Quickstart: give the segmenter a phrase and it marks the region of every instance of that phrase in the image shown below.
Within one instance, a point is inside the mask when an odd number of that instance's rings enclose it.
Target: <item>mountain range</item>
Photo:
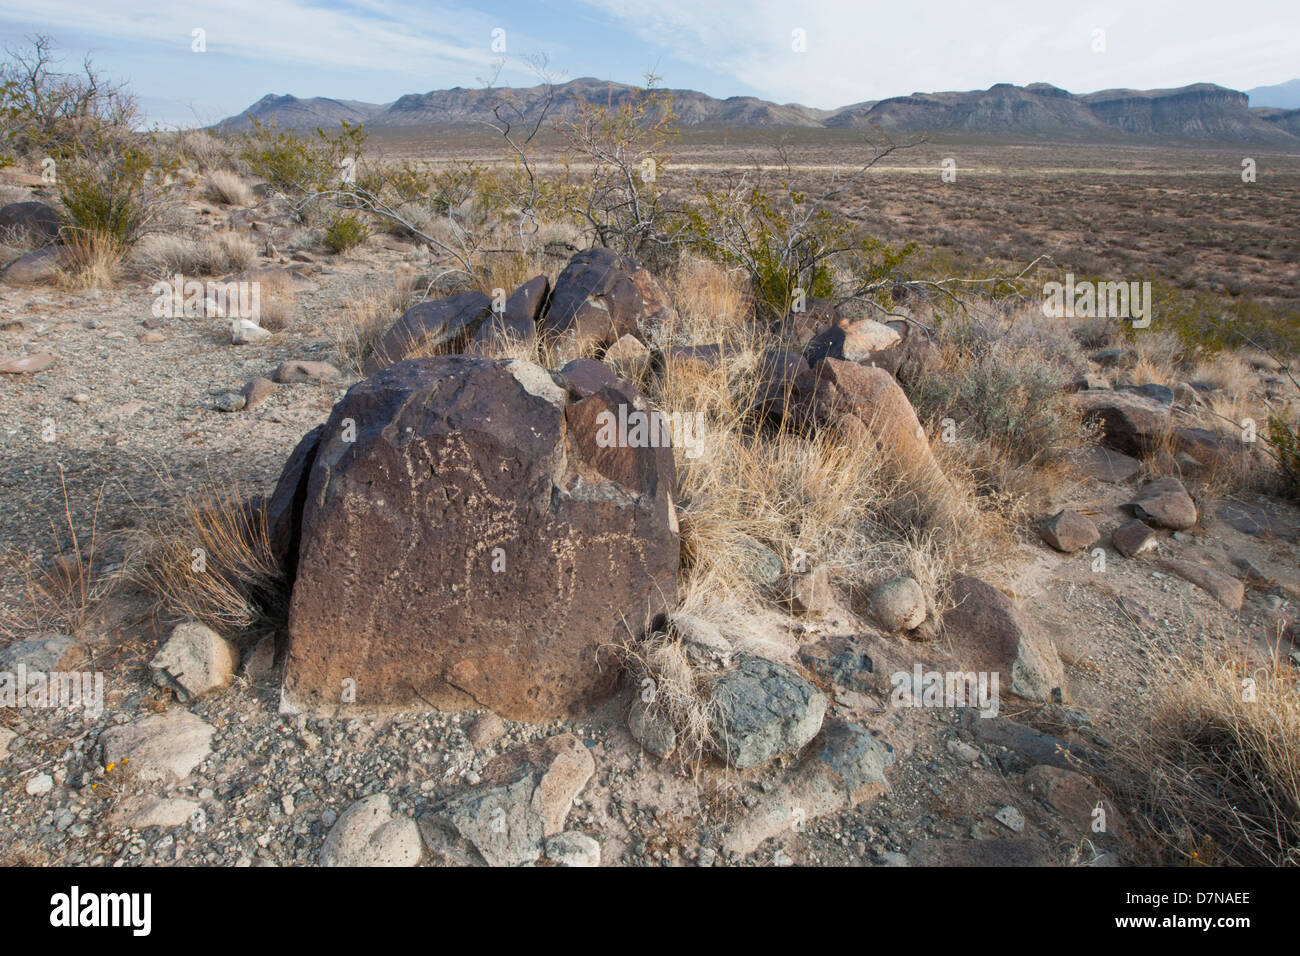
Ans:
[[[693,90],[672,90],[674,110],[683,127],[752,129],[777,128],[882,129],[889,132],[947,134],[998,139],[1040,139],[1066,141],[1164,140],[1257,143],[1300,147],[1300,109],[1250,105],[1250,95],[1259,95],[1267,102],[1287,102],[1288,84],[1245,93],[1205,83],[1164,90],[1110,90],[1078,95],[1043,82],[1022,86],[999,83],[984,91],[919,93],[824,110],[793,104],[779,104],[751,97],[715,98]],[[436,131],[479,126],[495,119],[492,108],[506,98],[515,104],[517,123],[536,119],[545,100],[545,87],[453,89],[405,95],[388,104],[274,94],[263,97],[243,112],[216,125],[237,131],[249,128],[254,120],[289,128],[331,127],[344,120],[374,129],[409,128]],[[561,118],[575,114],[580,101],[608,103],[616,109],[634,94],[636,87],[583,77],[555,86],[550,116]]]

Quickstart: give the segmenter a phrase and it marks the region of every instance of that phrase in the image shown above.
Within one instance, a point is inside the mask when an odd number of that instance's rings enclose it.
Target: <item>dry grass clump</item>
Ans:
[[[196,495],[188,495],[174,511],[154,520],[152,529],[139,540],[137,550],[129,562],[130,574],[154,600],[157,611],[167,617],[194,620],[225,633],[241,633],[265,622],[275,620],[283,612],[283,572],[273,555],[264,509],[249,509],[239,489],[219,487]]]
[[[217,169],[207,175],[207,195],[215,202],[233,206],[245,206],[254,204],[255,197],[251,186],[237,173],[231,170]]]
[[[665,631],[656,631],[641,641],[624,645],[619,649],[623,665],[639,699],[633,705],[644,709],[647,722],[662,722],[672,727],[676,735],[675,757],[697,774],[714,746],[712,726],[716,708],[709,685],[713,676],[692,664],[677,636]]]
[[[341,368],[364,375],[364,365],[379,339],[405,310],[416,303],[415,275],[406,274],[391,278],[369,281],[359,285],[344,308],[325,316],[324,331],[332,337],[339,355]]]
[[[1170,655],[1156,662],[1155,698],[1145,709],[1145,723],[1117,747],[1123,788],[1149,823],[1163,854],[1173,861],[1246,865],[1300,865],[1300,675],[1278,654],[1262,664],[1226,642],[1217,642],[1200,656]]]
[[[85,230],[69,230],[64,237],[68,257],[61,271],[63,284],[74,289],[111,289],[115,287],[122,274],[127,248],[110,233]]]
[[[178,273],[184,276],[221,275],[246,269],[256,260],[258,253],[256,242],[242,234],[233,232],[223,232],[210,239],[198,239],[182,235],[153,233],[141,238],[132,251],[132,263],[147,278],[169,278]]]

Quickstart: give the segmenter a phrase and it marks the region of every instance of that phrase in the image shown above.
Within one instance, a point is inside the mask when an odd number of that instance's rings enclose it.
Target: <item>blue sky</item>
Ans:
[[[454,0],[225,0],[221,2],[163,2],[156,0],[4,0],[0,13],[0,40],[9,46],[38,31],[51,35],[73,65],[88,50],[101,70],[130,81],[151,117],[162,122],[209,122],[241,110],[268,92],[388,102],[404,93],[456,86],[476,86],[493,73],[492,30],[505,30],[504,84],[536,83],[528,60],[545,54],[554,73],[635,82],[650,69],[669,86],[695,88],[716,96],[748,95],[827,108],[916,91],[984,88],[996,82],[1049,82],[1078,93],[1113,87],[1156,88],[1206,81],[1244,90],[1300,76],[1300,3],[1260,0],[1241,5],[1212,0],[1109,3],[989,0],[976,4],[899,2],[800,2],[796,0],[537,0],[470,4]],[[192,51],[192,30],[205,30],[206,52]],[[803,31],[804,50],[795,51],[795,31]]]

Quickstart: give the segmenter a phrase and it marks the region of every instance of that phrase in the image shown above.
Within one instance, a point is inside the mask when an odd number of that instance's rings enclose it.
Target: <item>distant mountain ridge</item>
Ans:
[[[1173,139],[1300,146],[1300,110],[1250,106],[1247,94],[1206,83],[1166,90],[1108,90],[1078,95],[1042,82],[1022,87],[1003,83],[982,91],[921,93],[850,105],[836,110],[822,110],[795,104],[778,104],[751,97],[715,98],[693,90],[672,90],[675,111],[682,126],[750,129],[773,128],[874,128],[907,133],[952,132],[976,136],[1072,140]],[[407,127],[435,130],[468,127],[494,120],[492,108],[504,95],[513,98],[526,122],[537,117],[544,99],[544,87],[469,89],[459,87],[403,96],[386,105],[346,100],[269,95],[219,125],[239,132],[257,121],[292,128],[329,127],[344,120],[378,129]],[[585,78],[556,85],[551,115],[562,117],[575,114],[580,100],[606,102],[617,108],[635,92],[633,86]]]

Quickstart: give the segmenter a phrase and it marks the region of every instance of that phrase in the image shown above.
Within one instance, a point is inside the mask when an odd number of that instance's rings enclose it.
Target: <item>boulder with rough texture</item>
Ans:
[[[786,833],[799,833],[809,823],[828,814],[850,809],[891,789],[883,771],[895,760],[892,748],[859,725],[840,719],[829,722],[807,756],[773,789],[764,794],[753,809],[746,813],[723,837],[723,850],[742,856],[751,853],[765,840]]]
[[[215,729],[198,717],[183,709],[174,708],[161,715],[142,718],[130,723],[111,727],[103,731],[99,738],[105,765],[112,764],[130,771],[141,782],[171,782],[184,779],[211,753],[210,742]]]
[[[1139,491],[1132,504],[1135,517],[1148,523],[1174,530],[1185,530],[1195,525],[1198,516],[1195,504],[1178,478],[1166,477],[1146,484]]]
[[[874,588],[868,598],[873,615],[882,628],[891,633],[913,630],[925,620],[927,612],[925,596],[919,584],[911,577],[901,576],[886,581]]]
[[[1140,520],[1133,520],[1111,532],[1111,544],[1120,554],[1127,558],[1131,558],[1141,553],[1155,548],[1159,542],[1155,530]]]
[[[281,706],[287,711],[432,706],[444,710],[489,709],[507,718],[533,721],[577,714],[612,695],[619,677],[609,649],[675,602],[679,558],[672,450],[610,436],[620,412],[649,411],[640,393],[608,387],[575,402],[544,369],[526,362],[447,356],[392,365],[350,389],[324,427],[307,484],[289,623],[289,648]],[[345,680],[356,697],[343,704]]]
[[[296,576],[302,513],[306,497],[308,479],[325,426],[316,426],[304,435],[289,456],[271,497],[265,502],[266,524],[271,551],[284,571],[287,582],[292,585]]]
[[[26,254],[10,263],[0,271],[0,280],[11,285],[27,285],[53,281],[62,269],[67,268],[72,262],[72,255],[65,246],[57,245],[43,248]]]
[[[1179,576],[1210,594],[1225,607],[1234,611],[1239,611],[1244,601],[1245,589],[1241,581],[1220,571],[1187,561],[1170,558],[1162,560],[1159,564],[1162,568]]]
[[[545,839],[562,833],[574,801],[595,772],[595,762],[587,748],[572,734],[562,734],[495,758],[484,767],[481,784],[438,803],[420,822],[426,845],[439,858],[462,864],[498,866],[520,866],[535,862],[541,855]]]
[[[1084,421],[1099,423],[1102,433],[1101,444],[1127,455],[1135,456],[1156,447],[1170,415],[1170,406],[1139,392],[1126,390],[1088,390],[1076,393],[1075,400],[1082,406]]]
[[[714,741],[729,764],[741,769],[761,766],[778,757],[796,753],[820,731],[828,700],[825,695],[791,668],[760,657],[741,655],[736,668],[722,675],[713,685],[714,715],[711,724]]]
[[[174,628],[168,640],[150,663],[153,679],[157,685],[171,688],[182,704],[228,685],[238,667],[239,657],[237,648],[208,627],[196,622],[185,622]]]
[[[506,345],[509,340],[526,346],[536,340],[537,324],[550,293],[550,284],[548,276],[540,275],[529,280],[516,289],[505,302],[503,310],[499,313],[495,312],[479,326],[465,352],[473,354],[488,354],[492,349]]]
[[[412,867],[419,862],[422,852],[422,843],[419,829],[412,819],[394,814],[388,795],[376,794],[360,799],[341,814],[327,836],[321,853],[320,864],[326,867]]]
[[[0,671],[13,673],[20,664],[29,672],[49,672],[62,670],[64,663],[70,660],[69,655],[78,645],[72,637],[58,634],[46,634],[24,640],[14,642],[0,649]]]
[[[543,337],[560,343],[560,350],[574,355],[611,344],[624,335],[636,334],[641,330],[646,314],[645,304],[640,287],[631,275],[640,267],[607,248],[596,247],[584,250],[574,255],[557,279],[541,328]]]
[[[818,376],[836,385],[837,397],[830,407],[854,417],[865,427],[865,431],[878,450],[885,454],[892,468],[900,474],[947,483],[932,454],[928,439],[907,396],[894,378],[885,369],[828,359],[818,365]]]
[[[635,377],[644,373],[649,367],[651,356],[649,349],[633,335],[624,335],[607,349],[604,356],[604,361],[610,364],[624,377]]]
[[[1093,522],[1087,517],[1072,510],[1066,509],[1049,518],[1042,527],[1041,534],[1045,542],[1058,551],[1065,553],[1071,553],[1093,546],[1100,538],[1100,533]]]
[[[43,246],[57,241],[60,233],[60,222],[57,210],[48,204],[36,201],[28,201],[7,204],[0,208],[0,241],[13,245],[25,240]]]
[[[951,643],[953,656],[964,670],[999,674],[999,688],[1030,700],[1047,701],[1064,695],[1064,669],[1053,643],[1030,618],[1023,614],[1008,597],[992,585],[971,576],[959,574],[953,578],[951,595],[955,605],[944,616],[944,631]]]
[[[492,300],[481,292],[467,292],[437,300],[422,302],[407,310],[376,343],[364,365],[365,374],[370,375],[391,364],[417,354],[426,356],[441,352],[456,352],[467,343],[492,316]]]

